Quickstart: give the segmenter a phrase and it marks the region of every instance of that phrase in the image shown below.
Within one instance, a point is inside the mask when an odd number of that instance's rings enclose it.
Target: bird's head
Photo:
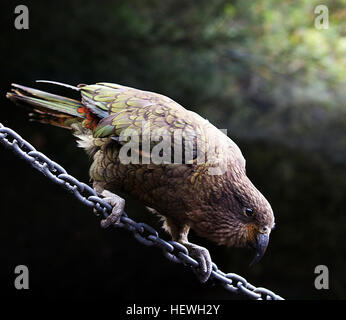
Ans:
[[[222,187],[222,195],[218,191],[216,197],[212,200],[205,220],[198,223],[195,227],[197,233],[221,245],[225,245],[231,247],[251,247],[257,251],[251,265],[259,261],[264,254],[268,245],[271,231],[275,226],[273,210],[267,200],[251,182],[244,172],[238,172],[236,175],[228,178],[228,183]]]
[[[263,257],[269,242],[269,238],[271,231],[275,226],[273,210],[266,198],[265,198],[245,175],[242,178],[240,183],[234,185],[231,196],[232,200],[229,210],[233,227],[229,230],[230,236],[227,245],[232,246],[248,246],[253,248],[257,251],[251,264],[252,265],[259,261]]]

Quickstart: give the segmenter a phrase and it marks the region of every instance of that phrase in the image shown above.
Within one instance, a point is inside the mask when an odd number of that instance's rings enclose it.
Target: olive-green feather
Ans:
[[[180,105],[169,98],[159,94],[135,89],[115,84],[105,83],[96,83],[98,84],[84,86],[81,88],[82,102],[95,113],[97,109],[102,111],[103,116],[94,132],[94,137],[118,136],[123,130],[128,129],[135,130],[141,136],[144,124],[150,127],[150,131],[159,130],[173,133],[173,130],[180,129],[185,132],[184,136],[189,136],[188,131],[197,132],[192,119],[196,115],[185,109]]]
[[[81,102],[76,100],[53,94],[23,86],[16,84],[12,84],[13,88],[12,92],[8,93],[7,96],[10,99],[20,103],[21,102],[31,106],[42,111],[47,111],[48,109],[50,113],[62,113],[78,117],[82,117],[78,112],[78,108],[82,106]]]

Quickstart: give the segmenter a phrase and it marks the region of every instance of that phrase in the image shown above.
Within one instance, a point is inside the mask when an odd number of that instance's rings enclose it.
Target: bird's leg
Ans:
[[[196,274],[199,280],[203,283],[204,283],[209,279],[212,269],[212,262],[209,251],[205,248],[189,242],[187,240],[185,241],[178,241],[182,244],[189,250],[190,256],[196,259],[199,263],[199,269],[196,270]]]
[[[106,218],[102,220],[101,221],[101,226],[102,228],[106,228],[110,226],[111,225],[118,224],[120,221],[121,216],[124,210],[125,204],[125,200],[119,196],[107,190],[100,188],[100,186],[94,183],[94,188],[99,195],[103,196],[103,200],[110,204],[113,208],[111,214]]]
[[[209,251],[205,248],[189,242],[188,239],[188,235],[190,228],[188,225],[182,225],[171,219],[167,218],[166,222],[166,226],[167,226],[171,234],[173,240],[180,243],[185,246],[188,250],[191,257],[197,260],[199,264],[199,269],[195,269],[197,276],[202,283],[204,283],[209,279],[212,269],[212,262]]]

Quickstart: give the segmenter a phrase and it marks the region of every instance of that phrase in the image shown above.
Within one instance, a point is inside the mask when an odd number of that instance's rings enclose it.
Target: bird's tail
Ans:
[[[70,128],[71,124],[78,121],[81,122],[89,117],[88,109],[82,105],[80,101],[31,88],[16,84],[12,84],[12,91],[7,93],[5,96],[17,104],[30,108],[32,112],[29,114],[31,121],[38,121],[42,123],[46,123],[65,128]],[[72,88],[79,88],[70,86]]]

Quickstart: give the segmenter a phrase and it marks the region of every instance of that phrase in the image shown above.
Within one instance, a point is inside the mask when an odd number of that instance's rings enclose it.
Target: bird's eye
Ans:
[[[253,210],[249,208],[245,208],[245,213],[248,217],[252,217],[254,215],[254,211]]]

